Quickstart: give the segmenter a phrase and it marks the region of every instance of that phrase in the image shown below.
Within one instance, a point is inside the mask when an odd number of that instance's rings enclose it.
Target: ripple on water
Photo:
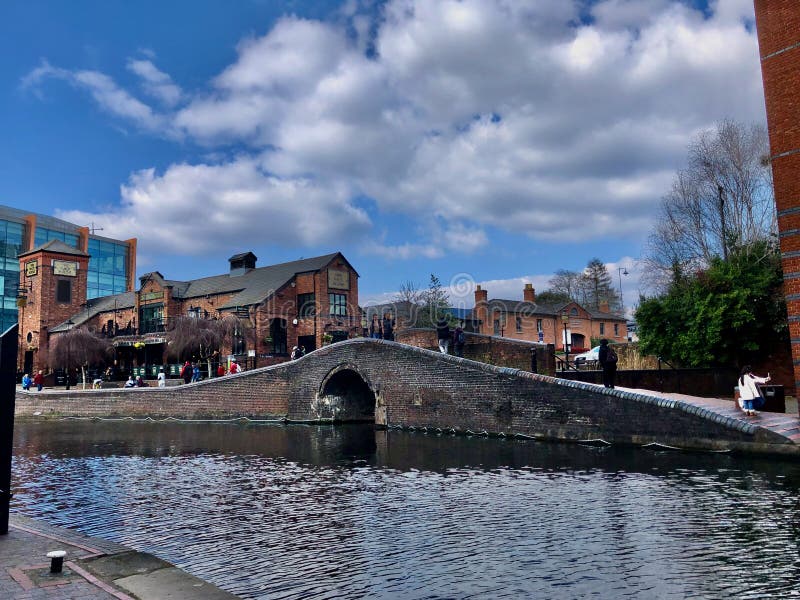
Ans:
[[[69,427],[55,424],[19,424],[14,465],[15,510],[155,554],[244,598],[518,598],[522,597],[587,598],[781,597],[796,592],[800,512],[796,498],[800,473],[793,464],[756,463],[725,457],[658,455],[632,450],[585,449],[523,442],[374,432],[370,429],[208,426],[72,423]]]

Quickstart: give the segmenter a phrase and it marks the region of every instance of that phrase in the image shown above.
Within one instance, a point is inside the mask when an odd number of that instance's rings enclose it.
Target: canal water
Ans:
[[[159,556],[244,598],[754,598],[800,596],[800,463],[721,455],[657,452],[625,447],[598,448],[528,441],[375,430],[367,426],[305,426],[67,421],[16,424],[13,511],[134,547]]]

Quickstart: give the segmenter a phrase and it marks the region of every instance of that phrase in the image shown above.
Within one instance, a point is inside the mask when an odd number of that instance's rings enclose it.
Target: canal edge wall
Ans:
[[[355,371],[374,395],[375,414],[379,423],[387,426],[528,437],[536,439],[582,442],[601,439],[607,442],[644,445],[653,443],[691,449],[796,455],[798,448],[789,438],[774,431],[679,400],[655,397],[486,364],[385,340],[355,339],[321,348],[296,361],[178,387],[30,392],[17,391],[16,415],[21,418],[60,417],[214,419],[285,419],[295,421],[323,421],[318,409],[320,398],[325,395],[324,385],[334,371]]]

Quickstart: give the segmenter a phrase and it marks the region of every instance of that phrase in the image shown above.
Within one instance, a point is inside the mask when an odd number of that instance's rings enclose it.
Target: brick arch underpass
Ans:
[[[216,419],[240,417],[302,421],[374,419],[380,426],[450,430],[567,441],[605,440],[610,443],[650,444],[655,443],[685,448],[796,455],[798,448],[790,435],[690,403],[575,382],[481,363],[394,342],[359,338],[321,348],[296,361],[178,387],[35,392],[17,392],[18,417],[43,416],[129,417]]]

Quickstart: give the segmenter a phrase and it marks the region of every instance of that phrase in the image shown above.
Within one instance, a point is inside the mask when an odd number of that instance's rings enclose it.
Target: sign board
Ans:
[[[336,269],[328,269],[328,288],[345,289],[349,290],[349,271]]]
[[[255,357],[256,355],[256,354],[255,350],[248,350],[248,357]]]
[[[78,262],[69,261],[53,260],[52,264],[53,268],[53,275],[75,277],[77,274]]]
[[[25,273],[27,277],[37,276],[38,272],[38,260],[34,259],[29,261],[25,263]]]

